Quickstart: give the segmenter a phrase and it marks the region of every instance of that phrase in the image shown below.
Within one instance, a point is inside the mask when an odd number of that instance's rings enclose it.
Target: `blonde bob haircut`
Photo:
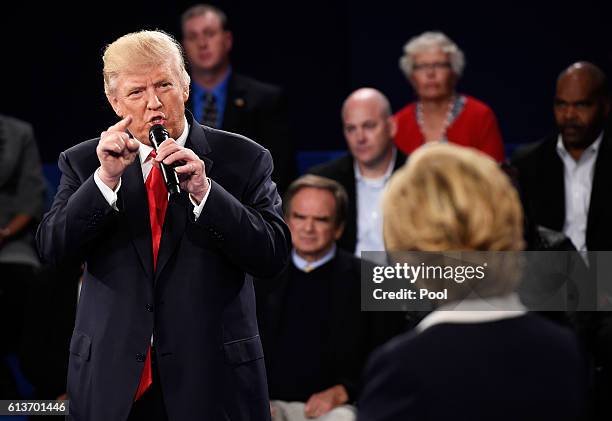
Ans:
[[[474,149],[444,143],[424,146],[411,155],[407,164],[392,176],[383,198],[385,248],[392,250],[446,251],[450,250],[503,251],[517,251],[523,249],[523,214],[518,195],[507,176],[491,158]]]
[[[114,93],[117,78],[121,73],[140,66],[157,66],[169,64],[173,67],[184,87],[188,89],[190,82],[190,77],[186,69],[181,45],[171,35],[159,30],[151,31],[145,30],[124,35],[106,47],[103,56],[103,73],[105,94],[110,95]]]
[[[410,260],[416,257],[414,251],[446,253],[422,254],[415,258],[425,260],[429,265],[454,265],[462,259],[487,260],[487,275],[484,279],[461,283],[445,279],[417,280],[417,285],[438,291],[447,290],[449,302],[472,297],[484,298],[502,296],[514,292],[520,281],[521,259],[517,252],[523,249],[523,213],[517,192],[506,175],[490,157],[474,149],[448,144],[430,144],[422,147],[411,155],[407,164],[393,175],[383,196],[383,221],[385,246],[392,256]],[[478,254],[469,251],[487,252]]]

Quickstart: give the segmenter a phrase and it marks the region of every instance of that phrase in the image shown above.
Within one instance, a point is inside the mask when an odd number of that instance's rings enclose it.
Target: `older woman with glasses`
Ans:
[[[395,116],[398,128],[395,139],[397,147],[408,155],[424,143],[440,141],[473,147],[484,152],[500,163],[504,158],[503,143],[495,115],[487,105],[476,99],[466,95],[456,93],[455,86],[463,71],[465,64],[464,54],[453,41],[441,32],[426,32],[409,40],[404,47],[404,54],[400,60],[400,67],[415,90],[417,100],[400,110]]]

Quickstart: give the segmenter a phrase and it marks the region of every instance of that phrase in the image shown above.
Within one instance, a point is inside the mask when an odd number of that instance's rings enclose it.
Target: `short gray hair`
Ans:
[[[428,31],[412,38],[403,46],[404,54],[399,61],[399,66],[406,76],[410,77],[414,69],[414,55],[423,52],[438,49],[448,54],[453,72],[459,77],[461,76],[465,65],[465,59],[464,54],[454,42],[442,32],[436,31]]]
[[[348,196],[344,187],[336,181],[325,177],[311,174],[307,174],[300,177],[291,183],[284,195],[283,200],[283,210],[286,219],[290,217],[292,201],[295,195],[301,190],[305,188],[312,188],[329,191],[334,196],[336,207],[334,218],[334,223],[336,227],[343,226],[347,218],[348,208]]]

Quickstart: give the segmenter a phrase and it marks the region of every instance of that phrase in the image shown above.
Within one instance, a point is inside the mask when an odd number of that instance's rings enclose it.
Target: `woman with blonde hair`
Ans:
[[[413,154],[406,165],[395,173],[390,181],[383,200],[385,246],[403,256],[412,252],[478,251],[493,259],[484,278],[470,284],[423,279],[417,285],[437,292],[448,288],[448,297],[413,330],[394,339],[374,353],[366,369],[364,390],[359,405],[359,419],[369,421],[423,419],[432,420],[576,420],[583,413],[585,390],[585,368],[575,336],[565,329],[526,311],[515,294],[518,276],[508,263],[514,260],[511,256],[522,249],[522,212],[518,196],[510,181],[493,160],[479,151],[448,144],[437,144],[422,148]]]

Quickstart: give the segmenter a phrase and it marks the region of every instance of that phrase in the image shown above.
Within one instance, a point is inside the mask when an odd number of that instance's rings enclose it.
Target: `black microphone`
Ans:
[[[179,194],[180,190],[178,175],[172,166],[160,162],[160,167],[166,187],[170,195]],[[149,139],[153,148],[157,151],[159,145],[170,137],[166,128],[160,124],[156,124],[149,129]]]

